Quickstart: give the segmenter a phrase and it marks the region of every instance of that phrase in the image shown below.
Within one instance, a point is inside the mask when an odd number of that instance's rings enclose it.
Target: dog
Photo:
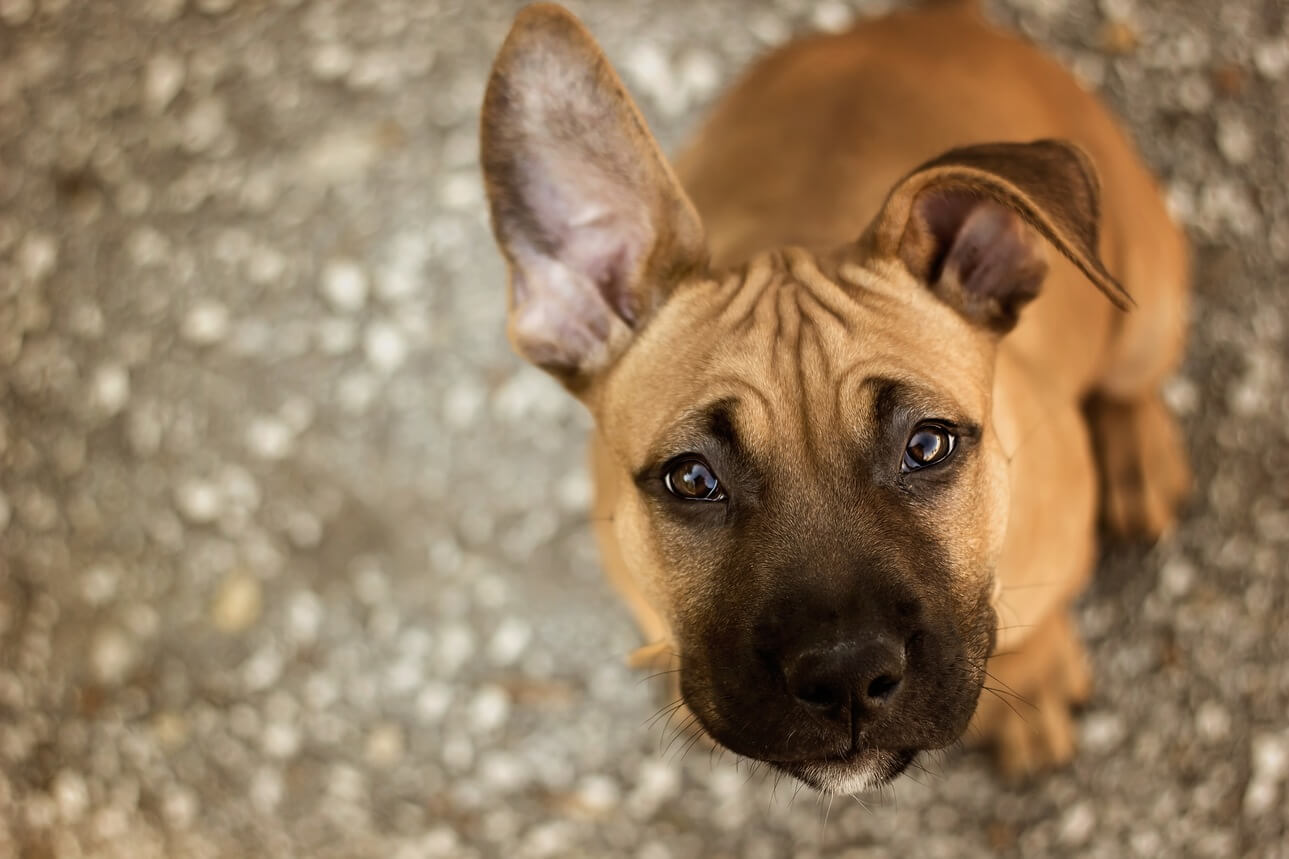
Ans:
[[[1090,671],[1070,610],[1094,569],[1099,517],[1110,533],[1155,538],[1171,528],[1190,481],[1186,455],[1160,388],[1182,357],[1187,314],[1188,249],[1148,169],[1112,116],[1061,67],[1030,44],[991,27],[971,2],[944,0],[860,23],[851,33],[805,37],[770,54],[730,89],[671,167],[599,46],[569,11],[544,3],[521,10],[495,61],[482,107],[481,160],[494,233],[509,270],[508,334],[519,355],[558,378],[595,418],[591,452],[596,529],[605,565],[648,641],[636,661],[676,661],[682,701],[714,743],[788,773],[819,790],[852,794],[890,781],[920,754],[972,737],[991,747],[1004,774],[1023,775],[1068,762],[1074,751],[1073,710],[1090,695]]]

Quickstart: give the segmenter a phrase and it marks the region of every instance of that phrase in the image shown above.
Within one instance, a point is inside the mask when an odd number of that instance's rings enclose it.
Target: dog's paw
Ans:
[[[973,722],[972,734],[992,748],[999,770],[1005,777],[1015,780],[1069,763],[1075,751],[1076,728],[1072,710],[1086,701],[1091,694],[1091,677],[1086,656],[1074,624],[1066,610],[1060,610],[1037,628],[1016,652],[990,658],[985,685]]]
[[[1191,478],[1187,457],[1174,418],[1156,393],[1138,400],[1122,403],[1102,398],[1089,403],[1088,414],[1102,478],[1103,518],[1110,531],[1122,536],[1158,539],[1175,524],[1178,507],[1189,493]]]

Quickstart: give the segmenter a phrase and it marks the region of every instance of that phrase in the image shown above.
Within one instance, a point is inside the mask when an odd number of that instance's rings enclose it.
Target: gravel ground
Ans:
[[[636,643],[627,615],[601,582],[588,530],[581,408],[511,355],[502,337],[503,273],[483,216],[475,132],[485,73],[517,4],[453,0],[0,0],[0,855],[29,857],[551,857],[1182,856],[1288,856],[1289,707],[1289,396],[1285,395],[1289,241],[1289,21],[1281,1],[1007,0],[992,11],[1048,45],[1127,118],[1199,248],[1193,348],[1168,397],[1187,427],[1201,490],[1177,534],[1154,548],[1112,547],[1080,615],[1100,680],[1073,768],[1019,789],[999,785],[982,757],[954,750],[864,804],[830,803],[700,750],[686,754],[653,724],[657,691],[622,663]],[[757,53],[799,31],[835,28],[886,3],[647,0],[574,4],[603,42],[666,144],[674,147],[724,81]]]

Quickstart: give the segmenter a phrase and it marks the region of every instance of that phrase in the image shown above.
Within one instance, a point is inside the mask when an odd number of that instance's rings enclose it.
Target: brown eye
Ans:
[[[942,425],[929,423],[918,427],[910,437],[906,445],[901,470],[906,473],[934,465],[942,461],[951,454],[956,445],[956,436]]]
[[[725,496],[714,473],[703,460],[693,457],[688,457],[675,462],[668,467],[664,474],[664,482],[669,492],[678,498],[699,501],[723,501]]]

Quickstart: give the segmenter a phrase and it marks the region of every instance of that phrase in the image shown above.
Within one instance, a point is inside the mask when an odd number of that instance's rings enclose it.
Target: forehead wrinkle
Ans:
[[[758,397],[767,417],[773,414],[774,436],[786,444],[804,449],[815,460],[826,439],[814,439],[835,422],[839,402],[829,394],[837,390],[837,369],[854,340],[860,308],[841,288],[827,280],[802,252],[788,250],[777,261],[773,255],[763,256],[750,266],[747,281],[726,310],[725,319],[735,322],[736,330],[727,331],[724,356],[732,365],[748,367],[763,383],[759,386],[741,386],[754,391],[763,386],[769,396]]]
[[[814,256],[803,250],[793,248],[784,251],[785,261],[793,277],[818,310],[830,316],[845,330],[851,328],[848,318],[858,307],[855,297],[841,284],[835,281],[821,270]]]
[[[696,390],[690,403],[668,414],[660,423],[658,431],[651,439],[645,454],[648,458],[656,458],[660,453],[675,447],[695,443],[712,436],[707,420],[713,407],[725,404],[740,440],[745,443],[757,439],[759,425],[772,425],[772,406],[766,391],[740,377],[729,373],[720,373],[705,381],[700,391]]]
[[[770,402],[765,392],[745,379],[737,375],[721,373],[712,377],[712,387],[727,386],[741,391],[750,399],[756,402],[760,406],[764,413],[769,413],[771,409]],[[745,402],[739,397],[725,397],[725,399],[734,399],[740,406]]]
[[[755,257],[733,272],[729,280],[721,286],[719,321],[721,327],[734,333],[746,333],[748,328],[757,328],[761,315],[758,311],[762,304],[766,293],[774,282],[777,266],[774,254],[767,253]]]

